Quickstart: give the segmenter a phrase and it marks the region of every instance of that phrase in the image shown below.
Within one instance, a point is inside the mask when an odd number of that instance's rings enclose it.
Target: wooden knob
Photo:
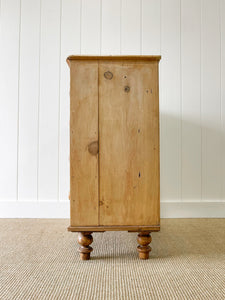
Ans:
[[[88,145],[88,149],[89,153],[93,155],[97,155],[99,151],[99,148],[98,141],[95,141],[93,142]]]

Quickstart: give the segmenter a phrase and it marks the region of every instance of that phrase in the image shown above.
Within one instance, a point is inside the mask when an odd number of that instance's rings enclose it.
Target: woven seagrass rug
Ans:
[[[91,261],[80,261],[77,251],[77,233],[71,233],[66,230],[69,220],[56,219],[0,219],[0,299],[4,300],[11,299],[80,299],[84,300],[89,299],[103,300],[110,299],[200,299],[220,299],[225,300],[225,219],[161,219],[161,233],[152,233],[153,240],[151,244],[152,250],[149,260],[143,261],[139,259],[136,250],[136,233],[120,232],[92,233],[94,238],[92,257]]]

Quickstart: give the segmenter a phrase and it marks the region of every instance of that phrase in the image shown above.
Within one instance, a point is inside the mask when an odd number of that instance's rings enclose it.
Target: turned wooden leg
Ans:
[[[80,254],[80,259],[83,260],[89,260],[90,258],[90,253],[93,249],[93,248],[89,246],[93,241],[92,232],[79,232],[78,237],[78,242],[81,246],[79,247],[78,251]]]
[[[138,235],[137,240],[139,244],[139,247],[138,245],[137,249],[139,253],[139,258],[142,259],[148,259],[149,257],[149,252],[151,251],[151,247],[148,245],[151,243],[152,239],[150,233],[151,232],[140,232]]]

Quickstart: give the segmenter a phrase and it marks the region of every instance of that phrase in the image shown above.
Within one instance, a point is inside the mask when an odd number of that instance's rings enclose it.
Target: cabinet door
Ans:
[[[157,62],[105,62],[101,61],[99,64],[99,138],[100,154],[99,159],[100,193],[99,197],[100,211],[100,225],[154,225],[159,224],[159,114],[158,91],[158,66]]]
[[[98,208],[99,204],[98,197],[98,62],[94,61],[71,61],[71,80],[70,93],[71,97],[70,110],[70,192],[71,214],[71,226],[98,225]]]

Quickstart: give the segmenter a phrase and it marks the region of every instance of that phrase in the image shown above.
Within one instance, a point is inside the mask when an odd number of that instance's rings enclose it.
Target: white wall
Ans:
[[[42,0],[1,0],[0,73],[0,217],[69,217],[69,203],[68,199],[69,185],[69,70],[65,60],[67,56],[73,54],[161,54],[160,71],[161,149],[161,208],[163,217],[225,217],[225,0]]]

